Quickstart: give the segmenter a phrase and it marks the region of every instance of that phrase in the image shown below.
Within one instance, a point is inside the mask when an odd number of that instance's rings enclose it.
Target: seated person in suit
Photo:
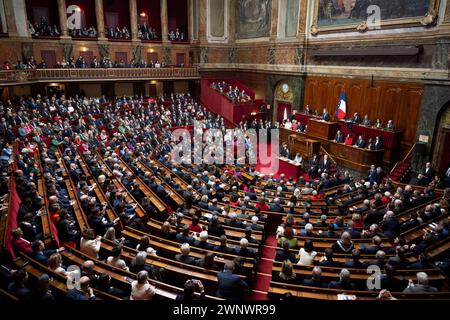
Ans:
[[[175,260],[180,262],[192,265],[194,265],[197,263],[197,259],[193,257],[189,256],[190,252],[190,245],[187,243],[185,243],[181,245],[180,251],[181,253],[176,255],[175,258]]]
[[[335,136],[334,141],[334,142],[343,143],[345,138],[341,131],[339,130],[338,130]]]
[[[83,276],[79,279],[80,289],[75,288],[68,290],[66,297],[67,302],[68,301],[79,301],[96,300],[96,296],[94,294],[93,290],[90,285],[90,281],[89,277]]]
[[[355,289],[355,285],[350,281],[351,279],[351,275],[348,269],[342,269],[339,275],[339,281],[333,281],[329,283],[328,287],[332,289],[336,289],[353,290]]]
[[[48,259],[52,254],[64,251],[65,247],[62,247],[58,249],[45,250],[45,244],[40,240],[35,240],[32,244],[32,250],[34,250],[30,253],[30,257],[40,263],[47,266],[48,264]]]
[[[395,128],[395,127],[392,120],[389,120],[386,126],[386,130],[394,130]]]
[[[367,266],[362,262],[360,260],[360,251],[357,249],[353,249],[352,252],[352,259],[351,261],[347,261],[344,265],[345,268],[364,268]]]
[[[366,144],[366,143],[363,139],[361,135],[360,135],[355,143],[355,146],[360,148],[364,148]]]
[[[371,126],[371,122],[367,114],[364,116],[363,122],[362,120],[362,125],[365,126]]]
[[[221,235],[219,239],[220,243],[220,245],[214,247],[214,251],[215,251],[228,254],[234,254],[235,252],[235,250],[227,245],[227,239],[226,235]]]
[[[319,263],[320,266],[335,267],[341,266],[340,265],[340,263],[336,261],[334,261],[333,256],[333,251],[331,248],[327,248],[326,250],[325,248],[325,254],[321,259],[321,260]]]
[[[290,252],[291,247],[290,246],[289,241],[286,240],[282,242],[282,246],[283,250],[277,250],[275,258],[275,261],[280,261],[280,262],[288,260],[292,262],[296,261],[295,260],[295,254],[292,252]]]
[[[180,243],[186,243],[193,244],[195,241],[195,239],[191,236],[189,234],[190,231],[189,226],[185,225],[182,230],[181,232],[176,235],[175,240]]]
[[[350,253],[354,248],[354,246],[349,233],[347,232],[343,232],[340,239],[332,246],[333,251],[339,253]]]
[[[245,238],[242,238],[240,241],[240,247],[235,250],[235,254],[238,255],[245,257],[249,257],[254,258],[256,257],[256,253],[252,248],[248,248],[249,241]]]
[[[226,219],[225,222],[226,225],[237,228],[243,228],[244,226],[242,222],[238,220],[237,219],[237,214],[233,212],[229,214],[230,219]]]
[[[217,274],[218,284],[218,289],[216,295],[217,297],[229,300],[242,300],[245,296],[245,294],[248,289],[248,284],[239,277],[239,275],[233,274],[235,268],[235,264],[231,261],[226,261],[223,271]]]
[[[339,238],[339,234],[335,232],[335,228],[333,224],[329,224],[327,231],[321,232],[319,232],[320,237],[327,238]]]
[[[275,198],[270,206],[270,211],[275,212],[282,213],[284,211],[283,207],[280,203],[280,199],[279,198]]]
[[[369,139],[365,148],[369,150],[375,150],[374,142],[372,138],[369,138]]]
[[[345,145],[353,145],[353,138],[351,134],[350,133],[348,134],[347,135],[345,139]]]
[[[330,121],[330,115],[327,110],[328,109],[324,108],[323,111],[322,117],[321,117],[323,121]]]
[[[22,300],[29,298],[31,291],[26,285],[28,281],[28,274],[26,270],[24,269],[20,269],[18,270],[17,270],[11,274],[12,281],[8,284],[8,291],[16,297]]]
[[[361,123],[361,118],[359,114],[358,113],[354,113],[353,117],[350,120],[351,124],[352,123],[358,124]]]
[[[383,144],[380,137],[378,136],[376,136],[374,144],[374,150],[379,150],[383,149]]]
[[[302,281],[301,285],[306,286],[321,288],[326,288],[327,286],[321,279],[321,274],[322,272],[320,267],[319,266],[315,266],[312,270],[311,274],[311,278],[306,278]]]
[[[367,254],[375,254],[380,250],[384,251],[384,247],[382,245],[382,240],[380,236],[376,235],[372,238],[372,245],[370,246],[362,246],[360,250],[361,250],[362,253]]]
[[[382,121],[379,119],[377,119],[375,125],[376,128],[378,129],[382,129],[382,125],[383,125]]]
[[[414,284],[411,280],[408,286],[403,292],[411,292],[420,293],[433,292],[437,292],[438,290],[437,288],[430,286],[429,287],[428,275],[424,272],[418,272],[416,276],[417,276],[417,284]]]
[[[196,240],[193,245],[193,246],[201,248],[207,250],[213,250],[214,246],[210,243],[208,243],[208,232],[206,231],[201,231],[199,235],[199,240]]]

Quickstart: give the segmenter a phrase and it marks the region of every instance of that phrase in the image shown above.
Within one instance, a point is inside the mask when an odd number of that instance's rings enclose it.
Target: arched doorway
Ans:
[[[288,118],[292,115],[293,107],[292,105],[293,101],[293,90],[292,86],[290,82],[286,80],[280,80],[275,87],[274,100],[274,108],[273,121],[282,122],[287,116]]]
[[[438,174],[443,175],[450,165],[450,101],[444,105],[439,112],[436,123],[435,129],[433,149],[432,162],[436,169]]]

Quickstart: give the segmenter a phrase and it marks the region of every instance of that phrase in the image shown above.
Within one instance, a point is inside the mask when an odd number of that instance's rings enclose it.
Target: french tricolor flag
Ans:
[[[340,96],[340,100],[336,111],[336,115],[338,119],[345,119],[347,112],[346,95],[343,91]]]

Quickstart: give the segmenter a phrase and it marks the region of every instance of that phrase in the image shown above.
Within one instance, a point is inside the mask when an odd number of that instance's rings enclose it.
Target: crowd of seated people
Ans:
[[[86,27],[78,29],[74,28],[71,30],[69,30],[69,33],[71,37],[76,38],[96,38],[97,36],[97,31],[95,27],[92,26],[88,28]]]
[[[149,27],[144,21],[144,24],[142,25],[138,25],[138,38],[144,40],[159,40],[159,37],[157,33],[155,28]]]
[[[213,270],[217,269],[211,256],[199,259],[190,254],[193,247],[233,254],[239,257],[258,259],[258,254],[254,246],[260,245],[255,235],[265,217],[262,211],[272,211],[286,214],[285,221],[280,227],[278,236],[294,248],[299,249],[303,265],[314,260],[314,242],[299,248],[292,238],[296,225],[301,228],[302,234],[336,239],[335,245],[326,250],[323,260],[318,266],[334,265],[333,254],[337,252],[352,252],[354,246],[352,241],[360,236],[372,240],[372,244],[358,250],[364,253],[373,253],[378,265],[383,265],[383,254],[377,251],[392,252],[394,247],[384,248],[378,239],[387,238],[415,255],[421,256],[429,246],[448,236],[448,220],[441,220],[436,228],[415,245],[407,244],[400,236],[400,230],[409,230],[419,223],[429,221],[448,213],[450,194],[447,189],[443,198],[400,224],[395,214],[435,198],[435,186],[431,184],[421,192],[409,186],[395,189],[390,180],[384,181],[381,173],[373,167],[362,180],[356,180],[347,173],[328,174],[328,158],[314,157],[312,176],[319,174],[318,180],[306,182],[282,175],[278,178],[268,176],[249,183],[240,179],[242,168],[213,165],[180,164],[169,159],[174,144],[170,128],[176,126],[192,126],[195,120],[200,120],[205,128],[225,128],[223,118],[214,115],[199,105],[186,93],[157,98],[157,103],[148,104],[143,97],[119,97],[109,104],[105,99],[51,97],[21,98],[2,104],[0,110],[4,155],[10,160],[12,144],[17,138],[21,154],[17,159],[18,170],[15,174],[18,192],[23,198],[20,230],[14,230],[14,248],[32,254],[45,264],[56,251],[47,252],[38,235],[32,236],[34,229],[41,230],[41,226],[29,227],[34,220],[38,223],[44,201],[36,190],[37,168],[33,150],[39,150],[48,198],[48,211],[62,236],[60,252],[74,244],[93,259],[99,258],[119,269],[136,271],[136,278],[131,285],[131,299],[152,299],[156,291],[148,281],[153,273],[134,267],[141,265],[143,253],[131,263],[122,259],[121,235],[111,236],[110,228],[120,223],[145,232],[148,228],[135,214],[135,208],[122,198],[106,178],[106,168],[98,163],[95,154],[97,149],[113,174],[143,207],[145,197],[136,188],[138,178],[145,184],[165,203],[170,203],[170,195],[156,179],[161,179],[183,197],[184,205],[171,213],[160,213],[148,202],[145,207],[147,215],[161,222],[161,235],[180,243],[180,253],[173,259]],[[227,263],[218,274],[218,297],[228,298],[240,298],[249,286],[238,277],[241,260],[235,259],[234,263]],[[62,168],[67,168],[67,173],[76,186],[81,208],[86,213],[90,229],[77,228],[71,202],[66,196],[68,191],[59,182]],[[107,194],[118,217],[112,221],[105,213],[106,207],[93,192],[96,186],[88,181],[81,168],[83,157],[102,190]],[[68,294],[68,299],[96,299],[89,288],[97,286],[87,277],[79,291]],[[320,222],[323,229],[310,223],[312,201],[320,199],[326,202]],[[151,154],[189,185],[184,187],[149,161]],[[99,237],[119,240],[110,253],[99,256]],[[227,243],[228,237],[224,232],[227,227],[239,228],[245,235],[232,245]],[[327,286],[334,288],[347,287],[351,275],[342,270],[341,280]],[[143,240],[139,248],[145,255],[155,253]],[[327,206],[337,205],[340,218],[329,215]],[[10,286],[23,286],[27,279],[25,275]],[[220,245],[213,245],[208,241],[211,236],[220,237]],[[322,191],[339,185],[334,194],[325,195]],[[153,173],[142,170],[137,166],[138,161],[144,163]],[[193,206],[209,209],[211,215],[207,216]],[[355,209],[354,204],[364,200],[370,201]],[[302,221],[297,224],[293,216],[302,216]],[[192,224],[185,224],[183,217],[189,217]],[[345,201],[339,201],[339,195],[348,195]],[[343,218],[352,214],[352,224]],[[293,193],[289,200],[284,197],[287,192]],[[119,164],[123,161],[129,166],[125,169]],[[253,167],[248,172],[257,177]],[[425,285],[425,279],[421,277],[420,284]],[[225,185],[230,185],[230,191],[225,190]],[[428,256],[420,259],[425,264]],[[252,222],[243,223],[242,218]],[[274,195],[267,201],[268,194]],[[25,232],[30,240],[24,238]]]
[[[230,100],[234,103],[244,103],[251,102],[251,99],[249,95],[245,93],[245,90],[240,91],[236,85],[233,89],[232,84],[229,84],[224,81],[220,82],[216,83],[212,82],[210,86],[212,89],[216,90],[222,94],[223,94]]]
[[[184,32],[179,30],[179,28],[176,28],[175,31],[173,30],[170,31],[168,35],[168,39],[171,41],[183,41],[185,40],[185,36]]]
[[[131,39],[131,34],[127,27],[125,26],[124,26],[121,28],[118,26],[114,27],[107,27],[106,30],[106,35],[108,39],[123,39],[127,40]]]
[[[346,145],[352,145],[359,148],[375,151],[383,149],[383,144],[380,136],[376,136],[375,139],[369,138],[369,141],[364,140],[363,136],[360,134],[356,140],[353,139],[352,133],[348,133],[345,137],[339,129],[335,135],[333,141],[338,143],[342,143]],[[289,119],[285,119],[282,124],[283,128],[291,130],[298,132],[302,132],[306,133],[308,128],[307,129],[307,125],[302,125],[301,122],[294,119],[292,121]]]
[[[42,59],[40,63],[39,63],[35,60],[34,56],[30,56],[30,57],[28,60],[24,61],[18,60],[16,64],[14,65],[14,69],[19,70],[28,69],[32,69],[47,68],[47,65],[43,59]],[[5,62],[4,65],[9,65],[9,62]]]
[[[375,122],[372,122],[367,114],[362,119],[359,113],[354,113],[354,115],[346,121],[350,130],[352,124],[356,124],[361,125],[367,127],[374,127],[372,128],[387,130],[392,131],[396,129],[395,124],[394,126],[393,120],[388,120],[385,127],[381,119],[378,118]],[[304,108],[303,113],[308,115],[312,115],[316,117],[320,117],[321,119],[326,121],[330,121],[330,115],[325,108],[321,114],[317,108],[314,112],[308,105]]]
[[[60,31],[58,27],[55,25],[53,26],[49,25],[48,21],[45,17],[41,17],[41,19],[39,23],[34,23],[34,24],[29,21],[28,24],[28,30],[31,36],[34,37],[57,37],[60,35]]]

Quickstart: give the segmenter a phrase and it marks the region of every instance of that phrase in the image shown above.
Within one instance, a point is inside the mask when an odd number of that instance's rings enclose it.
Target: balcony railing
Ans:
[[[83,81],[106,80],[129,80],[176,79],[199,79],[198,68],[84,68],[82,69],[36,69],[14,70],[0,71],[0,85],[11,84],[18,84],[38,82],[48,82],[71,81],[76,80]]]

